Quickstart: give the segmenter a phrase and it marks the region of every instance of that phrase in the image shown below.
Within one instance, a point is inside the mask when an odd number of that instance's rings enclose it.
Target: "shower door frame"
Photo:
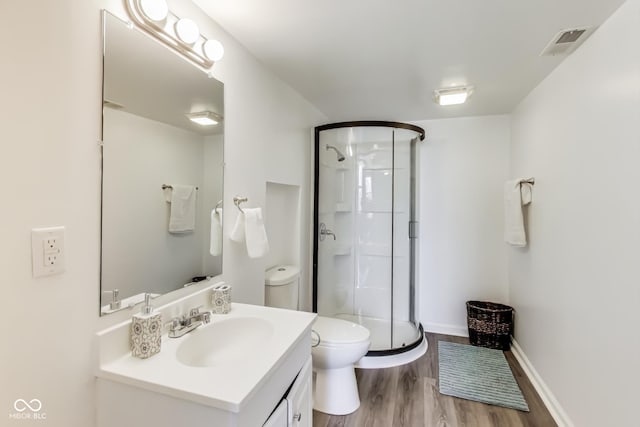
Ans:
[[[417,133],[420,141],[424,140],[426,136],[424,129],[415,125],[405,123],[388,121],[347,121],[317,126],[314,130],[314,196],[313,230],[312,303],[312,309],[313,313],[318,313],[318,261],[319,241],[318,237],[319,227],[319,190],[320,156],[320,132],[327,130],[343,128],[370,127],[387,127],[393,129],[404,129],[413,131]],[[424,338],[424,331],[422,325],[415,318],[415,260],[417,241],[416,243],[417,222],[414,216],[416,209],[416,159],[416,143],[411,142],[410,202],[412,211],[409,222],[410,246],[410,268],[409,273],[410,279],[410,292],[414,297],[414,303],[410,308],[410,319],[417,328],[420,338],[407,346],[385,350],[370,350],[366,356],[386,356],[405,352],[417,347]],[[393,315],[392,313],[391,326],[393,331]],[[393,291],[393,274],[391,275],[392,285]],[[393,298],[391,302],[393,311]],[[393,267],[393,255],[392,258],[392,269]]]

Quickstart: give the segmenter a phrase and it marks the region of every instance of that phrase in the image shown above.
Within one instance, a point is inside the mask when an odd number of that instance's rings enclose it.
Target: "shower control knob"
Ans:
[[[325,227],[327,226],[323,223],[321,223],[319,229],[320,236],[319,239],[320,241],[324,241],[324,240],[327,235],[331,235],[332,236],[334,241],[337,240],[335,234],[329,229]]]

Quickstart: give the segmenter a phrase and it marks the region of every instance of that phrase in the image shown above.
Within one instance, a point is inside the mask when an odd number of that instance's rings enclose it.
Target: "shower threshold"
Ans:
[[[359,368],[370,369],[391,367],[405,364],[415,360],[425,354],[428,345],[421,325],[417,328],[410,321],[394,321],[388,320],[364,316],[347,314],[337,314],[333,317],[357,323],[367,328],[371,335],[371,344],[369,352],[355,366]],[[391,347],[391,330],[393,326],[393,332],[394,347]]]

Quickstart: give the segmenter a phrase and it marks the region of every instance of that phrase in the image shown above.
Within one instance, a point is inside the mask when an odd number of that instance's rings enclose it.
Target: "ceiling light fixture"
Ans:
[[[434,91],[434,98],[435,102],[442,106],[455,105],[461,104],[465,103],[470,94],[474,91],[472,86],[463,86],[461,87],[457,87],[438,89]]]
[[[216,125],[221,121],[221,117],[214,113],[209,111],[203,111],[201,112],[189,113],[185,115],[188,119],[197,124],[204,126],[209,126]]]
[[[133,22],[140,28],[206,70],[210,69],[224,54],[224,48],[218,40],[209,40],[201,34],[197,24],[191,19],[179,17],[170,12],[166,0],[126,0],[127,11]]]

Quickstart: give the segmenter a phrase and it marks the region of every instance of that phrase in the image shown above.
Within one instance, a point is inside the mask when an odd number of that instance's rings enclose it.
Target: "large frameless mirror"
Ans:
[[[161,295],[222,272],[222,225],[221,202],[223,198],[223,145],[224,85],[148,36],[105,11],[103,15],[104,49],[103,114],[102,222],[101,286],[100,310],[101,316],[142,302],[145,293]]]

